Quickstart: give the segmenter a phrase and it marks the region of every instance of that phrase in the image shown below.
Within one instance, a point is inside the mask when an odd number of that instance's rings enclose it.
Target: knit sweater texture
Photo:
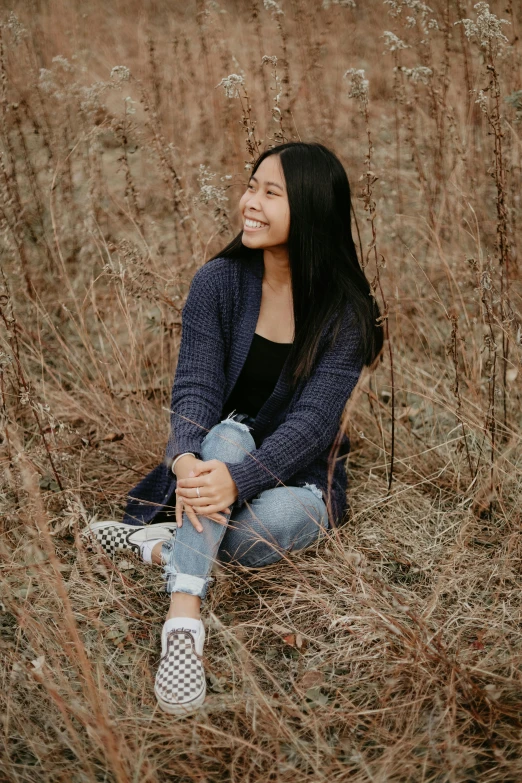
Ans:
[[[132,524],[149,524],[166,503],[171,505],[177,479],[171,470],[172,461],[178,453],[192,452],[201,460],[201,442],[209,430],[220,421],[223,408],[240,374],[250,348],[260,312],[264,266],[262,252],[242,259],[215,258],[203,265],[193,276],[182,314],[181,342],[171,397],[170,432],[163,461],[142,479],[129,493],[123,521]],[[283,370],[271,395],[258,412],[254,422],[259,445],[239,463],[225,463],[239,492],[236,503],[240,506],[263,491],[280,485],[301,486],[312,483],[321,490],[327,507],[330,525],[337,528],[345,522],[347,481],[345,458],[351,448],[348,436],[339,429],[345,406],[361,374],[363,362],[357,355],[360,339],[359,326],[352,322],[353,309],[348,305],[334,347],[327,345],[332,319],[323,330],[313,371],[307,381],[300,381],[292,394]]]

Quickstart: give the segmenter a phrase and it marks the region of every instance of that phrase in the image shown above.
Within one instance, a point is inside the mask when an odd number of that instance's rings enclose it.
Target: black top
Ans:
[[[246,413],[255,418],[263,405],[273,392],[291,347],[293,343],[280,343],[269,340],[255,332],[247,358],[231,394],[222,411],[222,418],[227,416],[233,411]]]

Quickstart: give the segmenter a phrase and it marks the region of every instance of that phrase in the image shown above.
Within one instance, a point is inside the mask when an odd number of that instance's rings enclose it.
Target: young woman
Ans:
[[[130,492],[123,522],[95,522],[87,530],[109,554],[124,549],[137,551],[145,561],[163,565],[171,604],[162,632],[162,652],[154,689],[161,709],[174,714],[190,714],[204,702],[206,687],[202,657],[205,633],[199,610],[213,579],[210,575],[214,562],[257,567],[276,562],[291,551],[303,549],[345,522],[347,478],[343,458],[349,452],[349,439],[339,430],[343,411],[365,365],[372,365],[382,351],[383,333],[377,322],[379,311],[357,257],[351,231],[351,196],[346,172],[335,154],[319,143],[288,142],[260,154],[238,206],[243,226],[238,236],[194,274],[182,315],[182,336],[171,401],[171,430],[164,460]]]

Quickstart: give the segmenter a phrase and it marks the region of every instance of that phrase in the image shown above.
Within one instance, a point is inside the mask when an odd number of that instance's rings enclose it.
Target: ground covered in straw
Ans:
[[[516,4],[384,2],[294,2],[100,3],[18,4],[0,17],[0,150],[0,397],[1,401],[0,574],[1,730],[0,777],[18,783],[201,783],[330,782],[489,783],[522,780],[521,665],[521,299],[519,253],[522,94],[520,82],[520,10]],[[78,534],[90,519],[120,518],[127,490],[161,459],[168,432],[168,407],[180,336],[180,312],[194,271],[240,230],[237,206],[252,162],[265,145],[296,138],[325,142],[341,156],[352,186],[355,243],[386,319],[389,339],[380,366],[362,377],[342,421],[353,445],[348,461],[350,514],[342,529],[317,545],[266,568],[219,567],[205,608],[208,697],[201,712],[183,721],[159,712],[153,692],[161,626],[167,607],[160,569],[127,557],[109,558],[85,550]]]

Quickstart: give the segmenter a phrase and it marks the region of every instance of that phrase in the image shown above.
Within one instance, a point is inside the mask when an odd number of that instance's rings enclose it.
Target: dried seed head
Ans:
[[[401,14],[404,7],[414,10],[415,12],[425,18],[428,14],[434,10],[420,0],[384,0],[384,5],[390,6],[389,14],[395,18]]]
[[[494,14],[490,13],[488,2],[478,2],[474,6],[477,12],[477,16],[476,20],[468,19],[461,19],[453,24],[463,24],[466,37],[470,39],[477,38],[480,42],[480,46],[484,48],[491,46],[494,53],[499,53],[509,44],[509,40],[503,33],[501,29],[501,24],[512,24],[507,19],[500,19]]]
[[[130,70],[125,66],[114,66],[111,71],[110,77],[118,81],[118,82],[125,81],[129,80],[130,76]]]
[[[236,74],[231,74],[226,77],[224,77],[216,87],[222,86],[224,88],[226,96],[230,98],[240,97],[239,85],[244,86],[244,79],[242,75]]]
[[[487,114],[488,110],[488,102],[486,94],[483,90],[479,90],[477,95],[479,95],[475,101],[480,107],[483,112]]]
[[[284,14],[284,12],[275,0],[263,0],[263,4],[265,9],[271,12],[273,16],[277,15]]]
[[[226,190],[224,187],[217,187],[208,183],[217,175],[203,164],[200,164],[198,177],[197,178],[200,185],[200,191],[198,195],[194,200],[194,203],[200,202],[201,203],[207,204],[214,201],[221,204],[229,200],[225,194]]]
[[[363,77],[365,77],[365,73],[364,69],[358,69],[350,68],[345,73],[343,77],[344,78],[351,76],[349,97],[360,101],[361,108],[363,108],[367,105],[369,97],[369,81]]]
[[[398,66],[398,71],[400,71],[409,79],[413,82],[416,83],[422,82],[424,84],[428,84],[431,77],[432,77],[433,73],[432,69],[424,66],[418,66],[411,68],[407,68],[403,66]],[[397,68],[394,68],[395,71]]]
[[[437,20],[433,17],[428,20],[428,15],[434,12],[432,8],[420,0],[384,0],[384,4],[390,6],[389,14],[393,17],[397,17],[401,15],[404,8],[410,9],[416,16],[410,15],[406,16],[406,28],[416,27],[418,20],[425,35],[428,35],[431,29],[440,29]],[[425,44],[425,41],[420,42]]]
[[[323,0],[322,4],[322,8],[327,10],[332,5],[338,5],[342,7],[346,7],[354,9],[356,8],[355,0]]]
[[[397,37],[393,32],[389,31],[384,31],[383,36],[382,36],[385,40],[385,44],[387,51],[392,52],[402,49],[410,48],[407,44]]]
[[[14,12],[12,10],[7,18],[7,22],[1,26],[9,31],[12,37],[14,44],[18,45],[22,39],[28,35],[28,32],[26,28],[20,21]]]
[[[125,104],[125,108],[126,114],[134,114],[136,113],[135,104],[136,106],[136,101],[135,101],[129,96],[127,96],[124,100]]]
[[[68,59],[61,55],[57,55],[52,58],[52,62],[57,64],[57,66],[60,66],[64,71],[71,72],[75,70],[75,66],[70,63]]]

